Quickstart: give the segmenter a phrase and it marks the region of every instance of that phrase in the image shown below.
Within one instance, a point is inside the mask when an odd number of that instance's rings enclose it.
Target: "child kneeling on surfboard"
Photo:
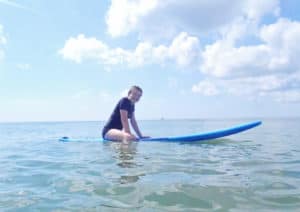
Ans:
[[[121,98],[115,107],[108,121],[105,125],[102,131],[102,136],[105,140],[118,141],[128,142],[129,141],[135,141],[141,138],[146,138],[142,134],[139,128],[136,120],[134,110],[135,112],[135,103],[138,102],[143,92],[141,88],[137,86],[132,86],[129,91],[127,97]],[[128,119],[130,119],[131,126],[132,126],[138,137],[131,133],[129,124]]]

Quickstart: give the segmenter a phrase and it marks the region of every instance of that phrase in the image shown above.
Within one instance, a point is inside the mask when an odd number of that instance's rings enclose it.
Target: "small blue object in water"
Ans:
[[[60,137],[59,141],[65,142],[69,141],[69,137],[65,136],[61,138]]]

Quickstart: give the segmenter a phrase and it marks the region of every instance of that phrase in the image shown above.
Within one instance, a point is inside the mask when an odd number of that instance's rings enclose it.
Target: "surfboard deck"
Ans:
[[[164,137],[157,137],[140,139],[139,141],[148,142],[196,142],[213,139],[220,138],[231,135],[239,133],[250,129],[260,125],[263,122],[259,121],[256,121],[252,122],[246,123],[239,125],[233,126],[233,127],[216,130],[214,131],[204,132],[196,134],[180,136]],[[79,139],[67,137],[63,137],[58,140],[64,142],[88,141],[102,142],[106,142],[109,140],[105,140],[102,138],[83,138]]]

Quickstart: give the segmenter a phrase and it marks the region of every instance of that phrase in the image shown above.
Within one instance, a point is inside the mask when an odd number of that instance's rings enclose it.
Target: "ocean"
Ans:
[[[274,119],[261,118],[262,125],[239,134],[230,136],[220,139],[190,144],[155,142],[135,142],[128,145],[114,142],[105,143],[88,141],[91,138],[101,137],[102,122],[66,122],[0,123],[0,211],[255,211],[299,211],[300,205],[300,118]],[[162,120],[138,121],[143,134],[155,137],[164,136],[182,135],[225,128],[257,120],[257,119],[202,119],[197,120]],[[81,138],[88,140],[78,142],[61,142],[57,140],[63,136],[69,136],[75,138]]]

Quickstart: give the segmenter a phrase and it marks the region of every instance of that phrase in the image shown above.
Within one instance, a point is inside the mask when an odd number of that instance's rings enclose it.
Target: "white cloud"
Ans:
[[[69,59],[74,61],[78,63],[81,63],[83,59],[98,59],[99,57],[104,59],[106,58],[106,54],[109,54],[109,48],[103,43],[95,38],[88,38],[87,40],[83,34],[79,34],[77,38],[70,38],[65,44],[64,48],[59,51],[59,52],[65,59]]]
[[[206,46],[205,50],[202,54],[203,58],[203,62],[200,68],[203,73],[217,77],[228,77],[244,75],[249,74],[251,75],[263,69],[268,66],[269,60],[270,50],[267,46],[263,45],[253,46],[246,46],[236,47],[229,45],[223,41],[216,41],[215,43],[210,45]]]
[[[274,91],[283,89],[287,85],[289,81],[286,76],[282,75],[267,75],[269,76],[251,77],[240,78],[224,81],[223,82],[223,87],[227,87],[226,91],[231,94],[240,95],[265,95],[266,93]]]
[[[59,52],[66,59],[72,60],[79,63],[86,60],[94,60],[107,66],[118,65],[126,65],[130,67],[137,67],[149,64],[159,64],[174,63],[181,66],[195,65],[199,67],[203,75],[209,77],[209,81],[200,82],[192,87],[192,91],[206,95],[216,95],[222,92],[232,95],[269,96],[279,101],[296,101],[298,87],[299,79],[295,75],[291,75],[300,69],[300,64],[297,59],[300,52],[300,48],[298,44],[300,40],[300,23],[286,19],[279,19],[275,23],[257,28],[254,22],[241,17],[235,21],[232,25],[220,28],[220,39],[210,44],[205,45],[201,47],[198,37],[188,35],[185,31],[180,33],[167,45],[154,45],[149,42],[142,42],[138,43],[135,49],[110,48],[109,46],[95,38],[87,38],[83,35],[80,35],[76,38],[70,38]],[[242,45],[238,41],[242,40],[250,35],[255,36],[259,44],[247,45]]]
[[[252,75],[266,75],[275,71],[278,72],[294,72],[300,68],[300,61],[297,59],[300,52],[300,46],[296,44],[300,42],[300,22],[293,22],[286,19],[279,19],[276,23],[269,25],[263,26],[260,31],[258,36],[262,43],[257,45],[236,47],[235,40],[227,37],[217,41],[215,43],[206,46],[202,54],[203,58],[203,62],[201,66],[201,69],[203,73],[217,77],[251,76]]]
[[[242,1],[238,0],[232,0],[229,4],[228,0],[212,0],[208,1],[200,0],[184,0],[186,1],[170,0],[161,1],[153,0],[113,0],[109,9],[106,20],[108,31],[113,37],[126,35],[132,31],[136,31],[143,37],[160,34],[165,34],[168,32],[172,37],[182,31],[188,30],[193,33],[198,32],[217,30],[221,27],[232,23],[238,18],[244,17],[251,20],[256,21],[260,20],[264,15],[269,14],[277,15],[280,13],[279,0],[270,0],[266,1],[254,0],[246,0]]]
[[[267,96],[282,102],[300,102],[299,94],[300,90],[300,63],[298,57],[300,53],[300,22],[288,20],[290,19],[279,18],[275,23],[256,28],[254,22],[244,19],[240,19],[232,25],[225,28],[221,32],[221,38],[210,44],[206,45],[203,49],[200,69],[203,74],[210,77],[215,86],[224,93],[232,95],[242,95],[251,97],[261,96],[265,97]],[[253,45],[242,45],[238,41],[250,35],[255,36],[259,44]],[[198,85],[194,85],[194,90]]]
[[[108,31],[112,36],[116,36],[125,35],[130,31],[136,27],[140,19],[141,18],[146,15],[157,6],[158,2],[158,0],[140,0],[136,1],[126,0],[112,0],[112,2],[106,17],[106,22],[108,26]]]
[[[93,60],[109,67],[116,65],[126,65],[130,67],[139,67],[149,64],[174,64],[185,67],[190,66],[195,69],[200,69],[199,76],[205,79],[192,87],[192,91],[207,96],[222,94],[235,95],[246,95],[250,97],[261,96],[268,96],[278,101],[298,101],[299,79],[300,62],[297,58],[300,53],[300,22],[279,18],[275,23],[262,26],[262,18],[266,15],[271,15],[278,18],[280,14],[280,0],[259,1],[259,0],[231,1],[229,5],[227,0],[213,0],[209,1],[199,0],[176,1],[172,0],[161,1],[131,0],[113,0],[106,16],[107,30],[112,37],[124,36],[131,32],[137,32],[140,42],[132,49],[114,48],[95,38],[88,38],[83,35],[67,40],[64,47],[59,52],[64,58],[80,63],[87,60]],[[163,45],[160,40],[151,39],[152,36],[165,37]]]
[[[298,58],[300,53],[300,48],[299,44],[300,40],[300,22],[292,21],[286,19],[280,18],[276,23],[262,27],[260,34],[261,38],[271,50],[271,54],[270,63],[268,64],[268,68],[274,70],[285,70],[295,68],[300,68],[300,63]]]
[[[36,13],[35,11],[34,11],[30,8],[22,5],[10,0],[0,0],[0,4],[6,5],[7,6],[16,8],[20,9],[25,10]]]
[[[199,93],[205,96],[213,96],[218,94],[219,92],[215,84],[209,81],[210,80],[205,80],[203,81],[202,81],[192,87],[192,91],[195,93]]]
[[[3,60],[3,59],[5,55],[4,51],[1,47],[1,46],[6,44],[6,42],[7,42],[3,32],[3,27],[0,23],[0,61]]]
[[[19,8],[25,8],[19,4],[16,3],[8,0],[0,0],[0,4],[2,4],[14,7]]]
[[[172,44],[169,49],[169,56],[175,59],[179,65],[187,65],[192,64],[194,60],[198,60],[200,48],[198,39],[195,37],[189,36],[187,33],[183,32],[185,33],[181,33],[173,40]]]
[[[208,79],[201,81],[197,84],[192,87],[192,91],[196,93],[200,93],[202,95],[208,96],[221,94],[239,96],[244,96],[252,99],[259,97],[270,97],[277,101],[284,102],[300,102],[300,71],[291,74],[285,73],[279,73],[262,76],[256,76],[236,78],[232,79],[216,78],[208,80]]]
[[[120,48],[111,48],[101,41],[100,41],[95,38],[87,38],[82,34],[75,38],[71,38],[67,40],[64,47],[58,52],[63,58],[80,63],[84,60],[93,60],[106,65],[120,65],[124,64],[133,67],[149,64],[161,64],[169,61],[173,62],[174,61],[181,66],[186,66],[193,63],[199,59],[199,42],[196,37],[190,36],[187,33],[183,32],[174,38],[173,42],[168,46],[163,45],[155,46],[148,42],[140,42],[134,50],[127,50]]]
[[[2,44],[6,44],[6,39],[3,34],[3,27],[0,23],[0,46]]]
[[[276,16],[279,16],[280,12],[280,1],[278,0],[270,0],[266,1],[256,0],[248,0],[244,2],[244,11],[248,18],[251,19],[259,19],[266,14],[270,13]]]
[[[288,102],[289,103],[299,103],[300,101],[300,91],[298,90],[290,90],[286,91],[282,91],[274,92],[270,94],[276,101],[284,103]]]

